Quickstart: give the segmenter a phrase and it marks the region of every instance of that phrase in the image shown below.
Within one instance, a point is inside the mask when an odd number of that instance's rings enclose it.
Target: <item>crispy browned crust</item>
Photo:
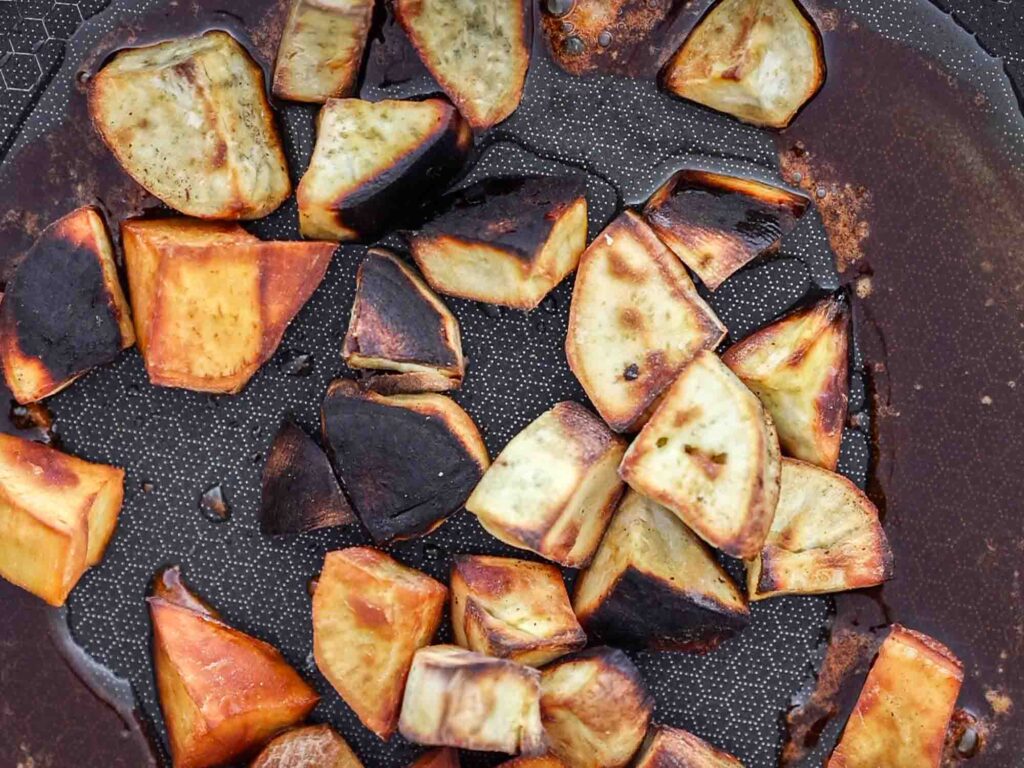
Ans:
[[[6,289],[0,309],[0,357],[8,386],[17,401],[25,405],[58,392],[91,368],[111,362],[122,350],[134,344],[135,336],[130,311],[118,279],[112,245],[103,218],[94,207],[82,207],[68,214],[46,228],[18,266]]]
[[[743,768],[742,763],[734,757],[716,748],[693,734],[683,730],[662,725],[653,725],[650,730],[644,744],[634,764],[634,768]]]
[[[431,372],[411,372],[407,373],[373,373],[359,380],[359,386],[364,390],[385,396],[406,394],[429,393],[443,393],[452,390],[457,382],[453,379],[439,373]]]

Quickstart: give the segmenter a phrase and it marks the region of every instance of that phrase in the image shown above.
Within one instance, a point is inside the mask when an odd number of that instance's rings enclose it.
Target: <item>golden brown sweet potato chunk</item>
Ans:
[[[635,764],[635,768],[743,768],[743,764],[734,757],[715,748],[695,735],[683,730],[660,725],[652,726]]]
[[[328,553],[313,598],[314,653],[318,668],[367,727],[385,741],[395,732],[403,691],[414,653],[430,643],[440,623],[447,596],[446,587],[428,576],[401,564],[385,554],[369,548],[356,547]]]
[[[429,750],[424,753],[411,764],[409,768],[460,768],[461,763],[458,750],[451,748],[445,747],[443,748]]]
[[[362,764],[346,742],[329,725],[316,725],[292,729],[276,737],[266,746],[248,768],[363,768]]]

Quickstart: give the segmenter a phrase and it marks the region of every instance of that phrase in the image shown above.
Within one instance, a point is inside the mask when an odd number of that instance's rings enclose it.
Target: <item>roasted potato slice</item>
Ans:
[[[963,679],[963,666],[948,648],[930,637],[895,624],[880,650],[838,744],[827,764],[827,768],[939,768],[946,734]]]
[[[357,547],[327,553],[313,599],[314,656],[319,669],[366,726],[385,741],[395,732],[405,682],[415,652],[430,643],[440,624],[448,588],[428,576],[405,566],[383,553],[369,548]]]
[[[723,360],[744,383],[756,394],[772,417],[778,431],[781,449],[788,455],[833,471],[838,462],[848,402],[848,370],[849,314],[845,299],[833,297],[794,312],[736,344],[723,355]]]
[[[644,209],[644,216],[667,246],[713,291],[739,269],[777,245],[781,238],[793,230],[810,205],[810,200],[804,195],[757,181],[698,170],[683,170],[676,173],[651,196]]]
[[[590,566],[576,579],[574,610],[589,635],[599,641],[632,648],[646,647],[666,650],[709,651],[744,628],[749,620],[749,609],[742,594],[705,545],[671,511],[629,490],[616,512]]]
[[[466,508],[477,516],[485,529],[500,540],[512,546],[528,550],[568,567],[583,567],[589,562],[600,541],[622,492],[622,484],[615,471],[625,451],[625,443],[584,407],[572,402],[563,402],[541,415],[508,443],[466,502]]]
[[[513,179],[489,179],[449,196],[439,204],[440,214],[409,237],[411,252],[422,273],[434,289],[449,295],[528,310],[535,308],[546,295],[574,270],[586,246],[588,219],[584,183],[576,177],[533,177]]]
[[[543,671],[541,706],[542,720],[551,744],[550,751],[569,768],[620,768],[628,764],[644,740],[653,709],[653,700],[646,690],[638,669],[621,650],[600,647],[586,650],[575,656],[560,660]]]
[[[451,748],[445,747],[443,748],[429,750],[418,757],[410,766],[410,768],[460,768],[461,764],[458,750]]]
[[[628,450],[620,466],[620,474],[631,487],[673,511],[704,540],[733,557],[752,558],[759,553],[770,529],[779,492],[780,451],[773,423],[754,394],[711,352],[701,351],[683,371],[667,393],[658,409]]]
[[[638,215],[628,210],[611,223],[588,247],[579,264],[571,306],[566,348],[569,365],[605,421],[617,432],[639,431],[665,389],[672,383],[684,365],[701,349],[714,349],[723,339],[727,330],[697,292],[685,268]]]
[[[748,563],[748,591],[752,601],[785,594],[822,594],[875,586],[892,577],[893,558],[875,506],[862,491],[845,477],[801,461],[783,458],[779,499],[771,529],[761,552]]]
[[[472,132],[454,106],[441,99],[414,101],[387,100],[372,102],[355,99],[330,100],[319,114],[316,146],[309,166],[297,190],[301,232],[305,237],[341,241],[373,239],[413,199],[422,199],[445,187],[460,171],[472,146]]]
[[[154,195],[181,213],[206,219],[258,219],[278,208],[292,193],[287,164],[264,86],[262,70],[235,39],[223,31],[211,31],[197,37],[181,38],[119,52],[91,79],[88,96],[90,114],[96,129],[127,173]]]
[[[784,128],[823,85],[827,72],[820,33],[797,0],[719,0],[699,22],[662,72],[662,86],[673,94],[759,126]]]
[[[450,581],[452,593],[451,616],[456,642],[463,647],[498,658],[507,658],[526,665],[538,667],[586,645],[586,637],[573,612],[560,571],[552,565],[501,557],[464,555],[454,558]]]
[[[452,513],[460,509],[489,465],[489,456],[479,432],[469,415],[449,398],[436,394],[382,396],[362,389],[352,381],[338,380],[331,385],[322,408],[323,431],[332,462],[360,519],[378,543],[424,535],[439,526]]]
[[[327,99],[351,95],[356,87],[373,16],[374,0],[292,0],[279,47],[273,81],[273,93],[280,98],[303,102],[324,103]]]
[[[231,762],[259,747],[277,732],[303,721],[319,700],[313,689],[292,669],[276,648],[233,628],[208,613],[158,597],[151,597],[148,602],[153,630],[153,662],[161,708],[164,715],[174,768],[206,768]]]
[[[123,499],[124,470],[90,462],[60,452],[52,448],[14,436],[0,434],[0,576],[56,606],[62,605],[85,571],[101,561],[116,526]]]
[[[460,387],[465,371],[459,325],[454,315],[412,269],[387,251],[376,249],[370,251],[358,269],[356,293],[347,334],[343,346],[343,353],[348,367],[431,375],[446,379],[452,389]]]
[[[481,130],[500,123],[514,112],[520,103],[530,58],[531,36],[529,26],[529,11],[525,0],[395,0],[396,15],[427,68],[473,127]]]
[[[415,655],[408,678],[402,708],[399,729],[403,737],[412,742],[426,745],[449,746],[472,750],[532,755],[545,752],[546,741],[540,715],[540,674],[537,670],[503,659],[497,659],[449,645],[440,645],[421,649]]]
[[[263,534],[272,536],[307,532],[321,528],[347,525],[355,520],[355,515],[342,492],[329,461],[323,451],[300,427],[289,421],[284,421],[276,434],[263,469],[261,491],[260,523]]]
[[[733,756],[717,749],[693,734],[683,730],[655,724],[650,730],[633,768],[743,768],[743,764]]]
[[[363,768],[362,763],[344,740],[329,725],[313,725],[289,730],[273,739],[263,750],[251,764],[249,768]]]
[[[8,282],[0,309],[0,356],[7,385],[18,402],[24,404],[34,402],[60,391],[89,369],[112,361],[126,348],[134,344],[135,336],[128,304],[120,286],[112,246],[104,221],[95,208],[83,206],[46,228],[18,266],[13,278]]]
[[[129,220],[121,224],[127,272],[138,341],[151,383],[161,386],[178,387],[207,392],[237,393],[274,353],[287,326],[320,284],[336,247],[333,243],[263,242],[245,232],[241,227],[182,219]]]

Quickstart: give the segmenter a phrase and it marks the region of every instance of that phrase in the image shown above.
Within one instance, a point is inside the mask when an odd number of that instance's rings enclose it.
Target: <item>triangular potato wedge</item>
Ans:
[[[445,100],[436,98],[416,101],[342,99],[329,101],[319,113],[316,146],[309,166],[297,190],[301,232],[305,237],[337,241],[366,240],[378,236],[389,222],[401,217],[410,200],[423,201],[442,191],[461,169],[472,146],[472,132],[457,110]]]
[[[158,597],[151,597],[149,603],[153,632],[154,670],[175,768],[200,768],[227,763],[259,747],[274,734],[305,719],[319,698],[274,647],[229,626],[209,615]]]
[[[826,67],[821,37],[813,22],[797,0],[719,0],[698,23],[662,72],[662,84],[671,93],[756,125],[778,128],[785,128],[797,113],[818,91],[825,81]]]
[[[354,381],[338,380],[331,385],[322,407],[322,427],[333,465],[358,515],[377,543],[424,535],[443,523],[449,515],[461,508],[490,463],[488,453],[477,428],[468,414],[449,398],[436,394],[382,396],[360,388]]]
[[[210,392],[237,393],[274,353],[287,326],[322,280],[336,246],[332,243],[262,242],[238,226],[174,218],[125,221],[122,226],[126,265],[138,341],[152,384]]]
[[[706,652],[743,629],[749,622],[749,609],[742,594],[706,546],[671,511],[629,490],[612,520],[591,565],[577,578],[573,605],[578,618],[593,639],[623,647]]]
[[[430,643],[440,624],[448,592],[445,586],[424,574],[402,565],[384,553],[368,548],[357,547],[328,553],[313,596],[314,655],[319,669],[366,726],[386,741],[396,730],[405,681],[415,652]]]
[[[683,170],[676,173],[651,196],[644,210],[644,216],[668,247],[692,270],[697,274],[708,289],[714,291],[729,277],[748,263],[772,248],[795,227],[810,205],[810,200],[801,194],[753,180],[696,170]]]
[[[248,768],[363,768],[362,764],[346,742],[329,725],[314,725],[289,730],[273,739],[260,753]]]
[[[232,36],[222,31],[211,31],[197,37],[174,39],[146,47],[126,49],[116,54],[89,83],[89,110],[96,129],[128,174],[155,196],[183,214],[209,219],[258,219],[279,207],[291,193],[287,164],[264,86],[262,70]]]
[[[781,448],[787,455],[831,470],[835,469],[838,462],[848,402],[848,368],[849,316],[846,302],[840,298],[830,298],[790,314],[734,345],[723,356],[723,360],[744,383],[757,395],[771,415],[778,431]]]
[[[617,432],[632,432],[642,427],[660,396],[699,349],[714,349],[723,339],[727,330],[697,292],[685,268],[638,215],[628,210],[611,223],[591,244],[581,258],[574,287],[566,346],[568,363],[604,420]]]
[[[329,98],[346,96],[355,91],[372,20],[375,0],[292,0],[279,47],[273,81],[273,93],[280,98],[303,102],[323,103]]]
[[[348,367],[404,373],[435,374],[450,381],[450,388],[459,388],[465,369],[458,321],[448,308],[411,268],[387,251],[375,249],[370,251],[358,270],[356,293],[347,334],[343,346],[343,353]]]
[[[892,576],[893,561],[891,552],[875,506],[860,489],[845,477],[801,461],[783,458],[779,499],[771,529],[761,552],[748,563],[748,591],[752,601],[785,594],[821,594],[877,586]]]
[[[730,556],[749,558],[759,553],[771,526],[779,491],[780,451],[773,423],[758,400],[712,352],[699,352],[667,392],[660,406],[628,450],[621,464],[620,474],[631,487],[673,511],[698,535]]]
[[[743,764],[733,756],[717,749],[698,737],[684,730],[661,725],[657,725],[652,727],[634,764],[635,768],[743,768]]]
[[[409,237],[411,253],[428,283],[439,292],[464,298],[529,310],[535,308],[546,295],[575,269],[586,244],[588,221],[584,181],[575,177],[491,178],[449,195],[438,204],[439,214]]]
[[[500,123],[515,111],[520,101],[530,60],[531,31],[529,27],[529,10],[525,0],[395,0],[396,15],[427,68],[473,127],[484,129]]]

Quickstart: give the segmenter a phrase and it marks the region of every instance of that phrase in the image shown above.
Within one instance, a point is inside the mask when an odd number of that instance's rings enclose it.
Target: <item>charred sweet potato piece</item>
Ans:
[[[583,567],[589,562],[600,541],[622,492],[622,484],[615,471],[625,451],[625,443],[592,414],[577,403],[563,402],[541,415],[508,443],[466,503],[466,508],[477,516],[484,528],[498,539],[512,546],[530,550],[567,567]]]
[[[428,576],[401,564],[385,554],[369,548],[356,547],[328,553],[313,598],[314,655],[319,669],[366,726],[385,741],[394,733],[398,720],[403,690],[415,652],[430,643],[440,624],[447,595],[446,587]]]
[[[786,127],[801,108],[818,92],[825,80],[826,66],[820,33],[797,0],[719,0],[700,21],[662,72],[662,85],[671,93],[756,125],[778,128]]]
[[[454,635],[458,644],[471,650],[533,666],[539,667],[559,657],[580,649],[586,644],[586,637],[573,612],[560,571],[552,565],[500,557],[465,555],[454,559],[451,575],[452,604],[451,612]]]
[[[297,190],[301,230],[304,237],[342,241],[373,239],[380,234],[388,223],[400,215],[410,200],[420,201],[445,188],[461,169],[472,146],[472,132],[455,108],[445,100],[435,98],[418,101],[387,100],[372,102],[355,99],[330,100],[320,111],[315,149],[309,166]]]
[[[261,530],[266,535],[280,535],[306,532],[322,528],[346,525],[355,520],[355,516],[343,494],[327,457],[317,444],[297,425],[286,421],[281,426],[273,442],[263,471],[260,516]]]
[[[621,650],[599,647],[586,650],[575,656],[562,659],[543,670],[542,677],[541,715],[543,724],[551,744],[550,751],[569,768],[621,768],[629,763],[644,739],[653,710],[653,700],[647,691],[638,669]]]
[[[292,0],[279,47],[273,81],[273,93],[280,98],[303,102],[324,103],[328,98],[346,96],[355,91],[373,15],[374,0]]]
[[[0,356],[7,385],[18,402],[24,404],[36,401],[58,392],[91,368],[110,362],[124,349],[134,344],[135,338],[130,312],[119,282],[111,243],[104,221],[95,208],[84,207],[74,211],[46,228],[18,266],[6,289],[0,309]]]
[[[417,374],[426,374],[449,382],[448,388],[459,388],[465,369],[458,321],[447,307],[413,270],[387,251],[374,248],[358,269],[356,293],[347,334],[343,346],[343,354],[349,367]]]
[[[752,601],[787,594],[820,594],[876,586],[892,576],[893,561],[891,552],[875,506],[857,486],[842,476],[801,461],[783,459],[779,499],[772,525],[762,551],[748,563],[748,590]]]
[[[664,390],[672,383],[685,364],[701,349],[714,349],[723,339],[727,330],[697,292],[685,268],[636,214],[627,211],[610,224],[592,243],[581,258],[574,287],[566,346],[568,363],[602,417],[616,432],[638,431],[646,421]]]
[[[128,174],[146,189],[174,209],[191,216],[210,219],[258,219],[278,208],[291,193],[287,164],[264,86],[262,70],[235,39],[223,31],[211,31],[197,37],[174,39],[146,47],[126,49],[115,55],[89,83],[89,108],[95,128]]]
[[[681,170],[674,175],[651,196],[644,210],[645,217],[666,245],[713,291],[738,270],[773,247],[795,227],[810,205],[810,201],[804,195],[757,181],[696,170]]]
[[[702,541],[669,510],[629,490],[617,510],[590,566],[577,578],[573,608],[584,627],[595,640],[625,647],[708,652],[744,628],[749,620],[749,610],[742,594]]]
[[[478,183],[449,196],[438,205],[439,214],[410,236],[410,248],[414,259],[428,282],[441,293],[523,309],[533,309],[556,286],[575,269],[586,244],[588,219],[584,183],[576,177],[495,178]]]
[[[429,750],[416,759],[410,766],[410,768],[460,768],[461,764],[458,750],[451,748],[445,747],[443,748]]]
[[[723,360],[744,383],[757,395],[771,415],[778,431],[780,446],[787,455],[831,470],[835,469],[838,462],[848,402],[848,368],[849,316],[847,303],[840,298],[830,298],[792,313],[734,345],[723,356]]]
[[[895,624],[882,645],[838,744],[826,768],[876,768],[881,765],[896,768],[937,768],[941,762],[945,737],[963,679],[963,666],[950,650],[932,638]]]
[[[395,13],[427,68],[473,127],[481,130],[500,123],[515,111],[521,99],[530,57],[531,31],[529,27],[529,10],[525,0],[395,0]]]
[[[657,724],[651,728],[635,763],[635,768],[743,768],[743,764],[733,756],[717,749],[698,737],[686,731]]]
[[[471,750],[533,755],[545,752],[546,741],[540,715],[540,674],[537,670],[502,659],[497,659],[449,645],[422,648],[415,655],[406,686],[399,727],[402,736],[413,743],[455,747]]]
[[[91,463],[37,443],[13,436],[0,434],[0,576],[36,595],[51,605],[62,605],[85,571],[101,561],[116,526],[123,499],[124,470],[115,467]]]
[[[323,431],[332,462],[358,516],[378,543],[424,535],[441,524],[450,514],[461,508],[488,466],[490,458],[477,428],[467,413],[449,398],[436,394],[382,396],[362,389],[353,382],[340,380],[331,385],[322,407]]]
[[[273,734],[303,721],[319,699],[311,687],[292,669],[276,648],[225,624],[210,613],[160,597],[150,597],[149,606],[153,632],[153,661],[161,707],[167,729],[174,768],[209,768],[228,763],[262,746]]]
[[[137,338],[152,384],[226,394],[238,392],[275,351],[286,328],[322,280],[336,247],[333,243],[263,242],[236,226],[176,218],[147,220],[128,220],[121,225]]]
[[[289,730],[273,739],[260,753],[248,768],[363,768],[362,764],[346,742],[329,725],[314,725]]]
[[[620,468],[620,475],[633,489],[675,512],[691,529],[709,543],[734,557],[754,557],[761,549],[771,525],[779,492],[780,452],[775,429],[757,397],[712,353],[702,350],[684,370],[666,394],[656,412],[627,451]]]

